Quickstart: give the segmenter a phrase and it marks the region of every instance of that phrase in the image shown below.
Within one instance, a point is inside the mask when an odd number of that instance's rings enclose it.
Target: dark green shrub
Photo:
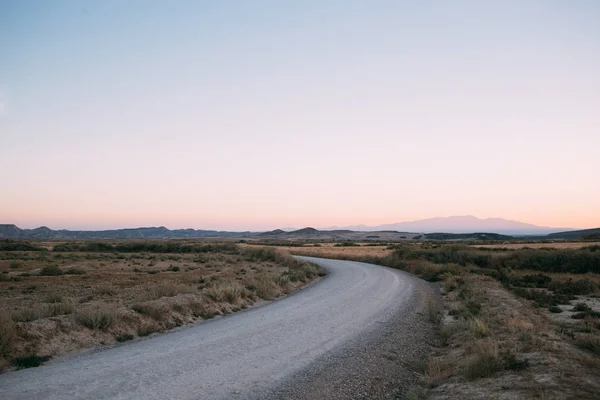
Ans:
[[[47,266],[42,269],[39,273],[40,276],[58,276],[63,275],[63,271],[60,267],[53,265],[49,266]]]
[[[39,367],[43,363],[51,359],[51,356],[45,356],[30,355],[26,356],[18,357],[11,361],[11,363],[17,369],[22,369],[35,367]]]

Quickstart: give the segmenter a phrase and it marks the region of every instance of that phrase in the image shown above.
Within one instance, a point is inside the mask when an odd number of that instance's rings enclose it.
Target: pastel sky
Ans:
[[[481,217],[501,217],[548,226],[583,228],[600,226],[600,2],[592,0],[456,1],[120,1],[21,1],[0,0],[0,223],[14,223],[25,229],[45,225],[55,228],[90,229],[164,225],[170,228],[243,229],[388,223],[439,216],[472,214]]]

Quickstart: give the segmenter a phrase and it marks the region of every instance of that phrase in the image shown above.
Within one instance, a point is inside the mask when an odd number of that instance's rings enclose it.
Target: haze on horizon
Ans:
[[[0,1],[0,222],[31,228],[43,225],[56,229],[100,229],[144,226],[236,230],[264,230],[284,227],[374,225],[452,215],[505,218],[545,226],[581,228],[600,227],[600,23],[600,3],[585,0],[563,1],[348,2],[340,1],[287,3],[275,1],[239,2],[39,1]]]

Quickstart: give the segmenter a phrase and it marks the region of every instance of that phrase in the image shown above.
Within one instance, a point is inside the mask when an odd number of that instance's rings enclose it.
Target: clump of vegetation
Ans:
[[[59,276],[64,274],[64,271],[59,267],[55,265],[51,265],[43,268],[42,269],[39,273],[40,276]]]
[[[214,285],[208,288],[204,291],[207,297],[217,302],[226,302],[231,304],[235,304],[245,293],[245,290],[243,286],[235,282],[223,285]]]
[[[75,320],[81,325],[90,329],[107,329],[111,327],[115,321],[116,317],[116,312],[113,308],[105,307],[86,308],[78,311],[75,315]]]
[[[503,365],[498,355],[498,345],[494,340],[490,339],[476,340],[471,348],[472,354],[472,359],[467,365],[465,371],[466,377],[470,379],[483,378],[503,369]]]
[[[8,354],[11,352],[12,346],[16,338],[16,328],[14,323],[9,313],[3,310],[0,310],[0,357]]]
[[[149,287],[147,293],[147,299],[152,300],[158,299],[162,297],[173,297],[179,294],[184,294],[189,293],[193,290],[190,286],[183,284],[167,283],[155,285]]]
[[[575,345],[580,348],[586,350],[595,354],[600,355],[600,337],[595,335],[587,334],[580,334],[575,341]]]
[[[44,318],[62,315],[72,314],[75,310],[74,304],[70,302],[61,303],[43,304],[36,305],[32,307],[23,308],[12,313],[12,319],[17,322],[30,322]]]
[[[118,341],[116,342],[124,342],[129,341],[134,339],[134,335],[133,335],[129,333],[125,333],[117,336],[114,338]]]
[[[73,267],[66,269],[64,272],[64,274],[69,275],[81,275],[86,274],[86,271],[84,269],[75,267]]]
[[[21,369],[37,367],[41,366],[45,362],[51,359],[51,356],[28,355],[28,356],[17,357],[12,360],[11,364],[19,370]]]
[[[158,321],[160,321],[164,319],[168,313],[168,310],[163,306],[156,304],[147,302],[145,303],[139,303],[132,305],[132,309],[140,314],[145,315]]]

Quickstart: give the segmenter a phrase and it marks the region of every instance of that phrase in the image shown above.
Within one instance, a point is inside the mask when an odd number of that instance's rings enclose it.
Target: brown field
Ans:
[[[600,245],[600,242],[555,242],[549,243],[548,241],[544,243],[508,243],[498,244],[476,245],[471,245],[471,247],[482,248],[498,248],[517,249],[526,248],[539,249],[546,248],[569,249],[576,249],[591,246]]]
[[[18,361],[28,356],[42,357],[59,355],[82,349],[124,341],[244,309],[256,302],[270,299],[290,293],[324,273],[317,266],[295,260],[290,256],[275,249],[237,249],[237,251],[176,254],[154,253],[115,253],[14,251],[0,252],[0,370],[23,366]]]
[[[362,244],[358,246],[336,247],[334,243],[319,243],[318,246],[309,244],[299,247],[293,247],[277,246],[277,248],[288,252],[294,255],[300,255],[316,257],[330,258],[347,257],[354,257],[358,258],[363,257],[380,257],[388,254],[393,250],[389,250],[387,245],[377,245],[377,246]],[[260,244],[247,244],[248,247],[260,246]]]

